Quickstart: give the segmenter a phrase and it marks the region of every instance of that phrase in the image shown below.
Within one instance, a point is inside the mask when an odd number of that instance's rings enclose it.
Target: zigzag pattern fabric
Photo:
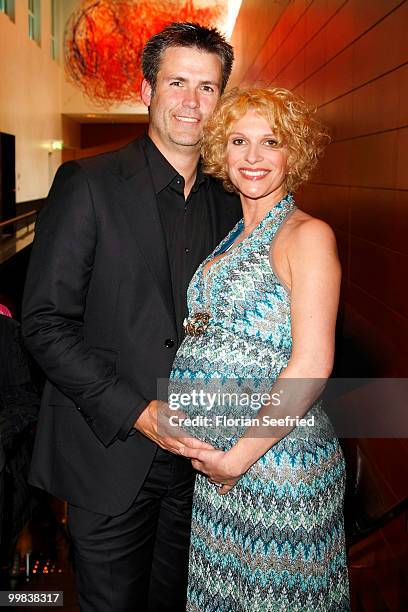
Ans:
[[[307,414],[315,417],[313,432],[307,426],[295,428],[255,463],[228,494],[220,497],[215,486],[205,477],[197,475],[193,504],[187,611],[192,612],[342,612],[350,609],[343,518],[345,476],[343,455],[330,423],[320,404],[316,403]],[[192,389],[214,382],[226,389],[236,387],[254,390],[269,390],[289,361],[292,346],[290,308],[290,294],[271,268],[269,258],[271,243],[279,228],[295,208],[293,197],[289,193],[264,218],[251,234],[210,267],[204,277],[204,265],[212,258],[226,251],[243,229],[242,219],[196,271],[188,291],[189,316],[204,312],[210,313],[209,327],[200,337],[187,336],[178,351],[172,371],[169,388],[169,393],[191,393]],[[194,435],[224,450],[230,447],[245,428],[226,431],[223,427],[186,427]],[[213,407],[217,414],[242,415],[241,407],[232,404]],[[208,408],[193,403],[182,408],[188,417],[203,415]]]

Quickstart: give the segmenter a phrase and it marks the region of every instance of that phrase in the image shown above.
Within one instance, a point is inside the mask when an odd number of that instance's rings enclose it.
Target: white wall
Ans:
[[[58,150],[49,155],[49,146],[52,140],[57,140],[62,137],[61,116],[61,96],[60,92],[61,72],[59,64],[51,59],[50,48],[51,4],[49,0],[41,0],[41,47],[28,38],[28,0],[15,0],[15,24],[6,15],[0,12],[0,131],[16,135],[16,198],[18,202],[44,197],[48,192],[50,183],[61,160],[61,155]]]

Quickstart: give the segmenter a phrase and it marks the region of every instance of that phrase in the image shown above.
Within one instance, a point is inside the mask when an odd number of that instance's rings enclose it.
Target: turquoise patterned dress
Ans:
[[[318,402],[307,413],[316,417],[312,433],[298,426],[256,462],[228,494],[220,497],[215,486],[201,474],[197,476],[193,504],[187,610],[198,612],[251,612],[266,611],[293,612],[301,611],[338,612],[350,610],[343,519],[343,501],[345,478],[343,455],[328,420]],[[251,380],[252,389],[270,388],[290,359],[292,342],[291,335],[290,295],[272,270],[269,261],[271,242],[278,229],[295,207],[290,193],[272,209],[249,236],[211,266],[203,278],[203,269],[206,262],[227,249],[243,229],[242,220],[200,266],[193,277],[188,292],[189,317],[205,312],[210,314],[208,327],[201,336],[187,335],[177,353],[170,380],[169,393],[188,393],[202,383],[215,380],[227,387],[233,382],[246,388]],[[244,429],[226,435],[224,428],[196,425],[190,432],[219,448],[228,449]],[[182,409],[189,418],[204,412],[194,401]],[[212,409],[219,412],[239,412],[239,407],[219,405]]]

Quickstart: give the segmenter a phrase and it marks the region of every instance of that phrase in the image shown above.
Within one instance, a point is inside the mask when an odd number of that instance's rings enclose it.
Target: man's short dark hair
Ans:
[[[161,60],[163,54],[169,47],[192,47],[204,52],[216,54],[220,58],[222,65],[222,80],[221,91],[224,90],[231,72],[234,57],[232,46],[228,43],[223,35],[216,29],[202,26],[197,23],[183,22],[176,22],[167,26],[161,31],[150,38],[147,42],[143,50],[142,61],[143,77],[149,82],[154,92],[156,84],[157,74],[160,68]]]

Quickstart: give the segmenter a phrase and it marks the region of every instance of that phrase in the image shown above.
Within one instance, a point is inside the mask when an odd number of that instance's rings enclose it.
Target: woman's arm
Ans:
[[[292,353],[288,365],[275,382],[270,394],[280,393],[280,406],[268,404],[263,406],[256,416],[261,424],[265,418],[302,417],[321,393],[331,372],[333,363],[335,327],[339,295],[341,273],[334,234],[328,225],[318,219],[309,219],[297,225],[292,231],[287,252],[290,274],[292,334]],[[193,458],[193,466],[216,482],[229,482],[220,492],[227,492],[240,476],[275,444],[292,430],[295,425],[289,425],[278,429],[266,426],[262,427],[254,426],[248,428],[245,433],[229,451],[221,455],[219,451],[187,451],[186,456]]]

